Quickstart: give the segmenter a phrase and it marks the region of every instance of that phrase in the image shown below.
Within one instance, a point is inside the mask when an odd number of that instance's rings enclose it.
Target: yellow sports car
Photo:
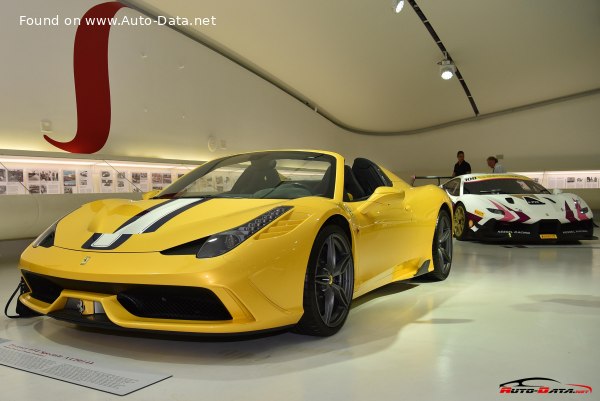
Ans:
[[[336,333],[346,321],[352,299],[386,284],[427,274],[434,280],[444,280],[450,272],[452,257],[452,205],[446,193],[436,186],[412,187],[387,170],[364,158],[357,158],[350,168],[341,155],[324,151],[284,150],[254,152],[225,157],[205,163],[160,192],[147,194],[141,202],[117,199],[96,201],[82,206],[47,229],[22,254],[19,267],[22,275],[21,293],[17,307],[22,314],[41,314],[82,325],[139,330],[215,334],[247,333],[288,327],[299,333],[326,337]]]

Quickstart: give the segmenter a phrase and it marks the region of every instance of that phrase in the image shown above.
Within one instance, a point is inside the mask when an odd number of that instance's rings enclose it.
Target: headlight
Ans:
[[[492,208],[487,208],[488,211],[492,213],[500,215],[504,215],[504,211],[498,209]]]
[[[57,220],[41,234],[36,238],[32,244],[33,249],[39,247],[37,246],[42,246],[48,248],[54,245],[55,232],[57,225],[60,220]]]
[[[249,238],[263,228],[292,208],[289,206],[279,206],[263,214],[241,226],[210,236],[202,246],[197,254],[197,258],[209,258],[218,256],[230,251]]]

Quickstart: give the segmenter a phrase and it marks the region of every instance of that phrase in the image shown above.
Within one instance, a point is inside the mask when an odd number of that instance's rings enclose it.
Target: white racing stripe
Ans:
[[[132,234],[141,234],[151,226],[158,221],[169,214],[198,201],[200,199],[177,199],[171,202],[167,202],[162,206],[155,209],[143,216],[113,233],[107,234],[103,234],[91,244],[91,248],[104,248],[109,247],[123,235]]]

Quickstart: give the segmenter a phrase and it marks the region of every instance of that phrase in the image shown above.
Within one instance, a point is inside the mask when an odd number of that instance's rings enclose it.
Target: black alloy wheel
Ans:
[[[448,212],[443,209],[439,212],[434,233],[432,247],[432,254],[434,269],[429,274],[430,278],[436,281],[441,281],[446,279],[450,273],[452,263],[453,247],[453,230],[450,216]]]
[[[327,225],[320,231],[313,245],[307,268],[304,286],[304,297],[303,301],[304,313],[294,331],[298,333],[317,336],[330,336],[339,331],[347,318],[352,298],[354,286],[354,268],[352,252],[352,248],[346,234],[343,229],[336,225]]]

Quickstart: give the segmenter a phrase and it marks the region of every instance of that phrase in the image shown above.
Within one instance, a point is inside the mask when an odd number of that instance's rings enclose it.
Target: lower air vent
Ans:
[[[554,234],[559,232],[560,222],[557,220],[540,220],[538,224],[539,224],[539,233],[542,234]]]
[[[43,276],[38,275],[23,271],[23,275],[27,283],[27,285],[31,290],[31,296],[36,299],[51,304],[59,297],[62,291],[62,287]]]
[[[591,236],[593,232],[593,221],[591,220],[584,220],[582,221],[575,221],[570,223],[566,223],[561,225],[561,229],[563,232],[567,232],[575,230],[588,230]]]
[[[117,294],[117,300],[127,311],[136,316],[150,318],[186,320],[219,321],[232,319],[232,317],[220,300],[212,291],[204,288],[168,286],[139,286]]]
[[[529,197],[524,197],[524,199],[528,204],[533,205],[541,205],[546,204],[535,198]]]

